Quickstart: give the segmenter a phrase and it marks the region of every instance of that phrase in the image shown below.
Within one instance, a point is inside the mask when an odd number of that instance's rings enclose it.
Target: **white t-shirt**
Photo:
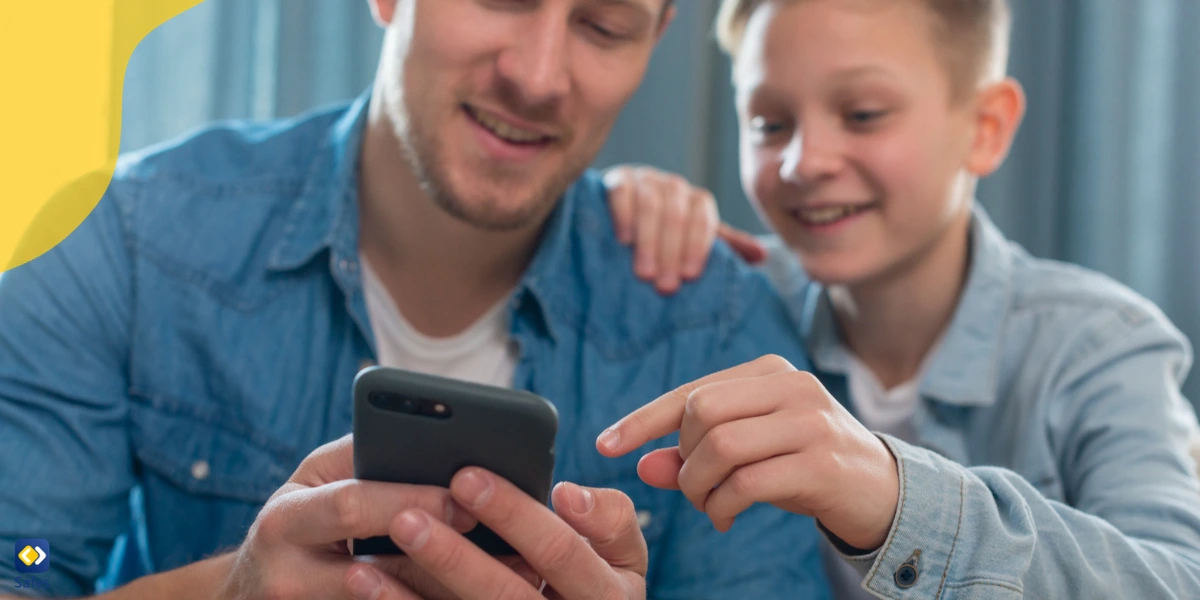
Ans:
[[[511,387],[517,362],[517,351],[510,338],[506,297],[462,333],[446,338],[429,337],[416,330],[401,314],[392,298],[364,257],[360,257],[366,306],[375,340],[379,365],[502,387]]]
[[[874,373],[853,354],[847,351],[847,381],[852,405],[860,422],[870,431],[888,434],[907,442],[912,442],[916,436],[912,426],[912,420],[920,400],[919,387],[924,368],[915,377],[892,388],[885,390]]]

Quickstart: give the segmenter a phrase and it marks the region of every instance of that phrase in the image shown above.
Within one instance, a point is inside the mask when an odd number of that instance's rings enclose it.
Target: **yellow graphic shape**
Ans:
[[[33,565],[37,558],[38,554],[33,547],[28,545],[18,554],[18,558],[28,567]]]
[[[203,0],[91,0],[64,3],[33,0],[0,1],[0,98],[0,251],[0,273],[32,260],[65,239],[95,207],[111,180],[119,148],[122,90],[126,67],[137,44],[160,24],[199,4]]]

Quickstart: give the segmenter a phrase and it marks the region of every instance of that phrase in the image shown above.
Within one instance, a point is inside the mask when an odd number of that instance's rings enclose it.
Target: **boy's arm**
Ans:
[[[1017,473],[996,467],[967,468],[933,453],[884,436],[898,461],[902,488],[897,516],[883,548],[869,555],[844,557],[865,576],[865,586],[885,598],[969,596],[1051,598],[1181,598],[1200,588],[1200,489],[1187,448],[1196,426],[1193,411],[1179,392],[1179,379],[1188,361],[1188,351],[1176,332],[1155,319],[1130,326],[1126,316],[1113,315],[1099,329],[1111,335],[1102,343],[1074,349],[1087,355],[1064,373],[1051,407],[1050,434],[1058,450],[1066,504],[1048,499]],[[919,552],[912,587],[904,590],[896,582],[899,570]]]

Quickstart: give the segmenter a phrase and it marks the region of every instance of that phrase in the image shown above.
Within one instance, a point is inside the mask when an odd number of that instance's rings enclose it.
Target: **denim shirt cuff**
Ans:
[[[841,558],[864,576],[863,587],[885,598],[940,598],[952,559],[964,511],[965,481],[961,468],[931,452],[911,445],[884,434],[877,434],[889,448],[897,460],[900,488],[897,512],[886,540],[880,548],[868,554],[855,554],[852,549],[821,528]]]
[[[860,576],[865,576],[880,553],[880,548],[873,551],[866,552],[849,545],[831,532],[821,523],[817,520],[817,526],[819,530],[825,537],[838,557],[851,566],[858,572]]]

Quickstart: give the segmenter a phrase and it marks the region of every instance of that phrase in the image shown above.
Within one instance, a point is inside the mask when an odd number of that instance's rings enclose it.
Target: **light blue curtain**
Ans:
[[[1028,116],[1007,166],[983,184],[978,195],[1001,227],[1034,254],[1074,262],[1108,273],[1157,302],[1191,339],[1200,339],[1200,139],[1200,36],[1200,0],[1013,0],[1016,16],[1011,71],[1025,84],[1031,101]],[[374,74],[381,35],[363,0],[209,0],[155,31],[136,51],[126,78],[121,148],[130,150],[173,137],[213,119],[282,117],[357,95],[368,86]],[[712,43],[711,24],[718,0],[688,0],[678,3],[680,14],[659,48],[642,87],[623,114],[596,165],[639,161],[679,172],[715,191],[727,221],[754,230],[762,230],[745,200],[738,178],[736,138],[728,65]],[[1200,375],[1191,378],[1186,392],[1193,401],[1200,400]]]
[[[136,50],[130,62],[124,86],[122,151],[132,150],[179,135],[213,120],[289,116],[328,103],[352,98],[367,88],[373,77],[382,33],[371,19],[365,0],[207,0],[152,32]]]
[[[1036,255],[1074,262],[1111,275],[1156,302],[1193,342],[1200,341],[1200,168],[1200,37],[1200,3],[1195,0],[1023,0],[1015,2],[1016,16],[1011,72],[1024,82],[1031,102],[1028,117],[1006,167],[982,185],[979,196],[1004,231]],[[1189,398],[1200,407],[1200,375],[1192,374],[1184,390]]]

